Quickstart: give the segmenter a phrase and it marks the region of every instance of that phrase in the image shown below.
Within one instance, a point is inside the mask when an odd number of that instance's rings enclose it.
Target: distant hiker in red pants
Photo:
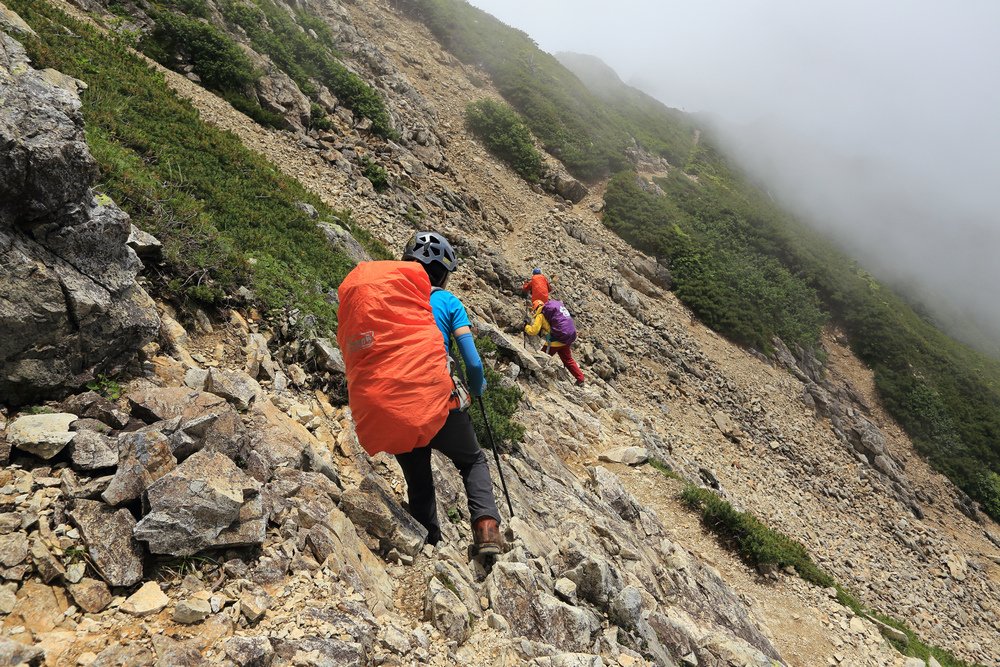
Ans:
[[[546,302],[536,300],[533,304],[534,321],[525,326],[525,332],[530,336],[540,335],[546,338],[542,350],[551,355],[558,354],[564,365],[575,378],[577,386],[582,386],[584,382],[584,375],[572,355],[571,350],[572,343],[576,340],[577,334],[574,322],[567,308],[559,300],[550,300]]]
[[[522,285],[522,291],[526,293],[530,292],[530,296],[532,304],[538,301],[544,303],[548,301],[550,297],[551,283],[542,273],[542,269],[535,267],[532,272],[532,277]]]

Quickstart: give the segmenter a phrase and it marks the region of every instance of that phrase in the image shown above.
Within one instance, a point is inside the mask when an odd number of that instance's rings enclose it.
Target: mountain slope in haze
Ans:
[[[619,206],[608,208],[608,215],[637,247],[680,263],[682,298],[721,332],[759,347],[780,332],[770,322],[778,320],[759,305],[781,303],[781,313],[791,314],[788,304],[801,301],[803,293],[814,292],[835,321],[844,327],[856,352],[875,370],[883,400],[932,462],[984,506],[993,518],[1000,518],[1000,448],[995,437],[1000,431],[1000,362],[950,338],[847,257],[837,246],[781,209],[708,141],[702,141],[682,168],[698,181],[674,174],[659,182],[668,195],[662,200],[612,187],[609,192]],[[619,90],[609,103],[627,108],[637,95],[589,58],[568,58],[582,80],[604,91]],[[794,319],[784,331],[802,331],[802,344],[817,333],[816,319],[810,312]],[[675,229],[699,234],[700,248],[675,235]],[[759,268],[777,260],[791,275],[778,266],[762,274]],[[641,198],[649,199],[647,209],[637,205]],[[731,268],[743,262],[747,269]]]
[[[89,17],[63,2],[6,1],[29,19],[39,36],[29,42],[36,64],[91,79],[81,108],[102,167],[102,187],[128,183],[127,175],[155,173],[119,198],[137,216],[156,214],[174,223],[192,220],[190,197],[214,214],[227,196],[247,205],[242,216],[217,216],[219,239],[235,238],[254,286],[294,284],[297,290],[234,290],[243,301],[215,301],[168,265],[146,268],[164,313],[180,317],[143,356],[145,377],[106,378],[100,391],[129,393],[118,409],[142,422],[149,442],[178,442],[177,465],[190,470],[188,451],[210,435],[238,447],[232,462],[263,485],[243,484],[248,526],[263,527],[258,545],[163,559],[142,552],[147,576],[157,576],[168,606],[137,621],[123,604],[92,614],[59,602],[64,590],[78,593],[34,544],[39,542],[76,577],[88,538],[59,523],[75,499],[91,500],[102,479],[60,454],[45,463],[15,447],[2,481],[20,495],[4,496],[38,522],[0,537],[5,546],[31,545],[31,562],[0,573],[26,579],[5,586],[0,600],[17,607],[2,623],[21,641],[35,641],[53,660],[144,663],[290,664],[575,665],[760,664],[903,664],[898,648],[919,655],[907,638],[891,645],[871,618],[765,561],[760,572],[714,549],[693,516],[667,502],[677,485],[652,466],[614,463],[642,451],[801,543],[817,564],[876,611],[908,620],[920,635],[970,661],[996,662],[997,551],[985,528],[958,512],[963,494],[924,463],[878,401],[871,372],[845,349],[840,331],[820,335],[830,363],[774,345],[778,362],[763,359],[706,329],[676,297],[661,263],[625,243],[600,221],[603,181],[577,206],[536,190],[496,161],[464,126],[467,104],[502,94],[483,69],[459,61],[409,12],[381,2],[226,2],[187,0],[151,3],[211,22],[217,34],[253,55],[257,78],[242,94],[287,119],[280,129],[237,112],[226,91],[207,88],[183,40],[171,65],[143,73],[144,91],[118,97],[118,70],[141,71],[128,30],[91,0]],[[333,325],[310,309],[331,302],[329,279],[296,274],[298,252],[286,259],[276,250],[349,254],[350,263],[400,248],[415,228],[444,231],[465,261],[450,283],[478,324],[490,380],[494,427],[521,426],[501,458],[515,511],[513,548],[488,576],[467,558],[468,520],[460,479],[448,462],[434,462],[445,543],[424,551],[403,507],[405,484],[392,458],[364,456],[353,436],[334,353],[321,341]],[[303,29],[280,34],[334,44],[338,61],[380,96],[398,140],[379,135],[368,117],[306,85],[252,46],[275,48],[266,36],[233,25],[223,12],[268,27],[273,4]],[[582,334],[577,349],[588,383],[577,389],[535,341],[505,334],[523,321],[520,281],[538,265],[557,278],[555,295],[569,304]],[[697,213],[702,192],[692,186],[721,177],[710,153],[693,150],[687,175],[668,166],[668,180],[633,200],[655,212],[665,199],[678,226]],[[208,140],[203,151],[150,151],[135,111],[152,100],[159,111],[189,123],[173,142]],[[294,235],[254,235],[263,211],[287,205]],[[266,173],[279,193],[203,190],[205,183],[254,181]],[[147,422],[191,398],[218,413]],[[183,224],[163,225],[163,241],[194,248]],[[261,391],[242,392],[222,380],[253,374]],[[265,165],[234,158],[235,142],[266,158]],[[625,142],[649,166],[665,167],[661,156]],[[142,520],[150,508],[136,501],[115,510]],[[86,398],[46,408],[83,411]],[[215,172],[195,168],[208,156],[219,156]],[[83,562],[87,587],[96,585],[94,564]],[[112,431],[107,437],[129,443],[136,435]],[[82,24],[51,11],[55,5],[76,15]],[[88,17],[108,32],[85,27]],[[219,285],[211,272],[200,284]],[[115,161],[128,149],[137,159]],[[687,247],[709,247],[697,237]]]

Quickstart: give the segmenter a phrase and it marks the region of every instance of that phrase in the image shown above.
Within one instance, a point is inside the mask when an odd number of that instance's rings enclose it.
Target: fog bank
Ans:
[[[592,53],[616,69],[622,78],[671,106],[710,115],[724,144],[788,206],[838,239],[875,274],[923,301],[943,324],[965,316],[989,331],[996,349],[1000,348],[1000,301],[993,296],[1000,279],[1000,132],[994,126],[1000,116],[1000,42],[994,35],[1000,20],[1000,3],[973,0],[958,4],[924,0],[818,2],[713,0],[700,3],[642,0],[607,3],[590,0],[473,0],[473,4],[531,35],[544,50]]]

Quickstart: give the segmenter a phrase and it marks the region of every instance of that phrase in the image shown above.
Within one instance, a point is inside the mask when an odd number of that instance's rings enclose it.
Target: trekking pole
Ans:
[[[478,400],[486,429],[495,458],[496,464],[509,511],[510,517],[513,518],[514,514],[512,504],[503,474],[498,450],[487,415],[484,402],[482,396],[478,396]]]

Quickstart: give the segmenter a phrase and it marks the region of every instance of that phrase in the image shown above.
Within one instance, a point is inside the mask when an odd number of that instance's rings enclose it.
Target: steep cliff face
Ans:
[[[300,343],[281,341],[262,319],[224,311],[189,333],[168,319],[168,343],[116,405],[90,394],[66,400],[41,439],[20,416],[3,431],[14,462],[0,474],[13,506],[0,516],[4,626],[13,639],[44,649],[49,664],[229,664],[630,666],[641,665],[904,664],[873,623],[783,571],[763,576],[707,547],[689,517],[670,502],[677,488],[648,466],[624,466],[622,452],[660,459],[802,541],[823,565],[880,609],[909,619],[937,642],[987,664],[996,660],[998,553],[982,529],[951,507],[960,494],[921,462],[872,397],[869,376],[831,336],[826,343],[834,361],[824,375],[811,360],[782,354],[781,367],[733,346],[698,324],[667,290],[663,270],[601,226],[599,187],[575,206],[533,189],[494,161],[463,128],[465,103],[496,94],[478,71],[456,62],[420,27],[383,2],[307,2],[288,4],[323,18],[349,66],[383,94],[399,138],[386,141],[333,102],[330,129],[293,132],[265,130],[181,73],[165,72],[167,83],[195,104],[204,120],[230,131],[396,249],[417,226],[448,233],[466,261],[450,285],[497,348],[487,361],[525,393],[518,416],[527,437],[502,459],[516,517],[504,517],[513,547],[487,572],[464,552],[470,533],[460,477],[444,458],[433,461],[445,541],[437,549],[421,548],[422,532],[404,512],[405,482],[391,457],[366,457],[354,437],[348,411],[314,388],[341,372],[335,353],[300,356]],[[537,264],[556,277],[555,295],[570,305],[582,333],[578,348],[588,385],[577,389],[533,341],[505,332],[522,321],[519,280]],[[364,173],[363,155],[385,168],[391,186],[379,193]]]
[[[38,71],[31,67],[20,44],[6,34],[0,36],[0,147],[0,331],[0,395],[6,403],[23,404],[77,388],[99,374],[116,372],[132,359],[139,348],[156,336],[159,324],[152,301],[135,280],[141,266],[133,250],[126,245],[130,230],[129,218],[107,198],[96,198],[91,188],[98,170],[84,140],[78,88],[85,85],[53,70]]]

